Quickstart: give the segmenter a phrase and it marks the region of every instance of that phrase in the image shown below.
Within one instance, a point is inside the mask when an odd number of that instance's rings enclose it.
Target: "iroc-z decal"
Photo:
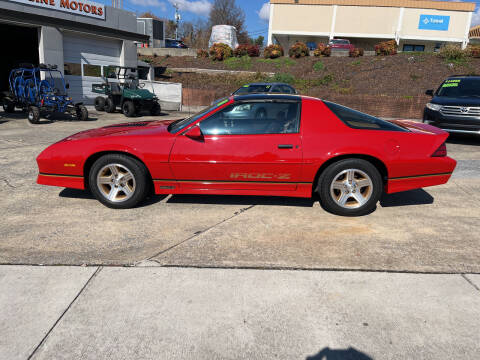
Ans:
[[[291,178],[291,174],[287,173],[281,173],[277,174],[273,173],[231,173],[230,176],[231,179],[265,179],[286,180],[290,180]]]

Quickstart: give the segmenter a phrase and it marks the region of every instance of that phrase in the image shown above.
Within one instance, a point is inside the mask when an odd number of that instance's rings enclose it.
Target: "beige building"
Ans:
[[[268,44],[275,42],[279,43],[286,49],[297,41],[316,43],[321,42],[327,43],[331,39],[337,38],[348,39],[357,47],[362,47],[366,50],[373,50],[375,44],[381,41],[395,39],[401,51],[432,51],[439,48],[447,43],[455,43],[465,47],[468,43],[472,14],[475,9],[475,2],[465,2],[418,0],[270,0],[270,15],[268,39]]]

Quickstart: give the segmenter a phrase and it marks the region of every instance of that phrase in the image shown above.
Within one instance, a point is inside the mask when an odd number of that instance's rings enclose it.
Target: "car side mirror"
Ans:
[[[69,83],[68,83],[65,85],[66,89],[69,89],[70,87]]]
[[[430,90],[426,90],[425,94],[429,96],[433,96],[434,94],[434,93],[432,89],[428,89]]]
[[[199,126],[197,125],[192,127],[183,135],[187,136],[187,137],[197,141],[202,141],[204,140],[204,136]]]
[[[145,87],[145,83],[139,83],[138,87],[139,86],[140,89],[141,87],[143,89]]]

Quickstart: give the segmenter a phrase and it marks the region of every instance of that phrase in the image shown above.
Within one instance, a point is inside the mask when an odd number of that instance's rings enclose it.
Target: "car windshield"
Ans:
[[[264,93],[269,92],[272,86],[272,85],[265,84],[263,85],[245,85],[234,92],[235,95],[247,94],[250,93]]]
[[[168,131],[171,133],[175,133],[182,130],[202,117],[207,114],[211,111],[229,101],[228,100],[228,99],[205,109],[198,113],[186,118],[182,119],[180,119],[172,123],[168,126]]]
[[[444,97],[452,97],[456,98],[461,97],[480,97],[480,78],[459,78],[457,79],[447,79],[440,87],[437,91],[436,95]]]

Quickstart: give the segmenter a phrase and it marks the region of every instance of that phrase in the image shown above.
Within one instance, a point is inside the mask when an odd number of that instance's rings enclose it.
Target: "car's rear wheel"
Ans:
[[[91,169],[89,175],[89,183],[90,189],[96,198],[106,206],[112,208],[122,209],[134,207],[139,203],[144,200],[148,192],[148,174],[145,165],[139,161],[131,157],[120,154],[109,154],[103,156],[96,160]]]
[[[3,104],[3,108],[6,113],[13,113],[15,110],[15,103],[11,100],[7,98],[4,98]]]
[[[105,98],[101,96],[99,96],[95,98],[94,103],[95,109],[98,111],[104,111],[105,107]]]
[[[328,211],[334,214],[345,216],[359,216],[368,214],[374,210],[383,190],[383,184],[381,176],[376,167],[368,161],[361,159],[352,158],[339,161],[328,166],[318,179],[317,190],[323,207]]]
[[[87,108],[83,105],[79,105],[76,109],[76,116],[77,120],[83,121],[87,121],[88,119],[88,112]]]

